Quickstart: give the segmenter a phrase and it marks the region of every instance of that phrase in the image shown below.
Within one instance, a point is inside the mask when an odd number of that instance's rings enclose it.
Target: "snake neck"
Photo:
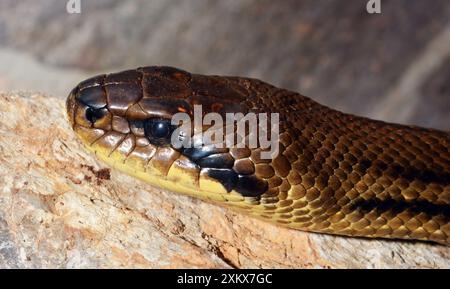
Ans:
[[[278,222],[284,223],[288,226],[312,231],[371,237],[408,238],[434,241],[446,244],[450,244],[450,133],[434,130],[376,121],[339,112],[319,104],[306,97],[286,90],[280,89],[256,80],[247,80],[246,86],[251,96],[247,98],[247,106],[280,113],[280,155],[269,164],[273,168],[274,174],[264,176],[269,184],[268,192],[261,197],[269,202],[288,203],[292,200],[292,212],[287,211],[286,220],[279,218]]]

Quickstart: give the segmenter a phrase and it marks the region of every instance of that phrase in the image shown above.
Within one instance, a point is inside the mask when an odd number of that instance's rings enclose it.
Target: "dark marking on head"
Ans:
[[[221,149],[217,148],[213,145],[207,145],[197,148],[193,147],[185,148],[183,149],[182,153],[186,156],[193,161],[196,161],[202,158],[204,158],[210,155],[218,153],[226,152],[228,150],[226,149]]]
[[[237,184],[235,188],[235,190],[241,194],[241,195],[249,197],[260,197],[263,193],[267,191],[268,187],[268,185],[267,181],[259,179],[254,175],[239,175]]]
[[[238,176],[233,170],[225,169],[207,169],[208,176],[217,180],[224,186],[228,193],[229,192],[235,187],[235,186],[238,180]]]
[[[205,169],[209,177],[215,179],[221,183],[228,192],[233,190],[245,197],[259,197],[267,191],[268,187],[267,181],[260,179],[254,175],[246,175],[237,173],[233,168],[234,164],[234,159],[228,151],[227,149],[222,148],[220,149],[213,146],[215,145],[206,146],[197,148],[186,148],[182,150],[182,154],[188,157],[192,161],[198,165],[201,169]]]
[[[233,166],[234,162],[234,158],[228,153],[224,153],[220,154],[214,154],[198,159],[196,162],[200,167],[205,168],[226,168],[231,169]]]

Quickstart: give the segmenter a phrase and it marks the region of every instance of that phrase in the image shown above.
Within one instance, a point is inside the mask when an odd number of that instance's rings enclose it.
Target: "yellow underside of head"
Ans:
[[[227,202],[236,207],[240,207],[244,209],[246,207],[250,208],[246,198],[234,191],[227,192],[220,183],[204,175],[199,175],[198,179],[194,179],[193,176],[175,162],[170,168],[166,176],[159,173],[153,168],[149,168],[137,163],[133,158],[126,158],[119,153],[112,152],[109,156],[110,150],[94,145],[91,146],[86,144],[87,149],[95,154],[101,161],[114,168],[126,174],[137,178],[153,186],[170,191],[187,195],[216,203],[223,203]]]

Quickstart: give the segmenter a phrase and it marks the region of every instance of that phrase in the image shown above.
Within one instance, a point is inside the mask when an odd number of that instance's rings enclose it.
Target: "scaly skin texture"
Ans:
[[[81,83],[72,91],[67,101],[67,113],[73,128],[85,145],[107,164],[156,186],[214,202],[290,228],[316,232],[354,236],[424,240],[450,245],[450,133],[430,129],[386,123],[342,113],[323,106],[297,93],[278,88],[258,80],[246,78],[196,75],[170,67],[146,67],[114,74],[96,76]],[[223,115],[227,112],[279,113],[280,119],[279,155],[273,159],[261,159],[259,148],[203,149],[175,149],[170,144],[153,140],[145,128],[150,119],[170,119],[174,113],[185,112],[192,116],[193,104],[202,104],[203,113],[216,112]]]

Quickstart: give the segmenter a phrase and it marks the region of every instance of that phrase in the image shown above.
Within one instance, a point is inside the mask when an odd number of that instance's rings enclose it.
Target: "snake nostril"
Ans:
[[[92,107],[88,107],[86,110],[85,114],[86,118],[89,122],[94,123],[98,120],[105,116],[107,112],[106,108],[102,108],[98,109]]]

